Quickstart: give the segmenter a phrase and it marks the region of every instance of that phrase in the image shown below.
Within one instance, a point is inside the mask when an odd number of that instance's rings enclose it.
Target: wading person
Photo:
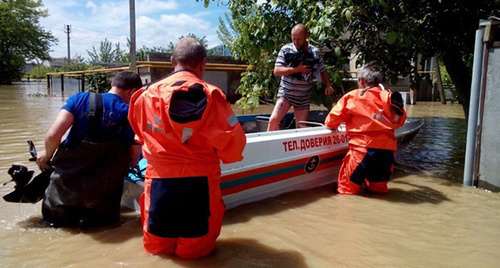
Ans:
[[[307,120],[309,112],[310,98],[313,85],[313,79],[319,72],[322,81],[326,86],[325,91],[325,95],[332,95],[334,91],[330,83],[329,76],[325,68],[319,49],[309,44],[307,40],[309,35],[307,29],[304,24],[296,24],[291,31],[292,43],[287,44],[282,47],[275,62],[274,75],[282,77],[279,87],[276,104],[269,120],[268,131],[277,130],[280,122],[292,105],[294,108],[296,127],[299,127],[298,122]]]
[[[220,89],[202,80],[205,69],[206,51],[202,44],[194,38],[182,38],[175,47],[171,59],[174,72],[162,80],[149,86],[147,90],[137,92],[132,98],[129,119],[136,134],[136,141],[142,144],[143,155],[148,161],[145,176],[145,189],[141,201],[141,212],[143,224],[143,244],[146,250],[154,254],[174,254],[183,258],[192,259],[207,255],[214,249],[216,239],[220,233],[225,207],[220,192],[220,162],[229,163],[243,160],[242,153],[246,143],[246,137],[223,93]]]
[[[393,169],[394,158],[397,148],[397,142],[394,131],[403,125],[406,119],[406,113],[403,105],[403,101],[400,93],[384,89],[381,85],[382,77],[381,73],[374,63],[363,65],[358,72],[358,85],[360,89],[349,92],[342,97],[331,110],[325,121],[325,125],[331,129],[336,129],[341,123],[345,122],[347,134],[349,138],[349,150],[343,161],[339,174],[337,191],[341,194],[360,194],[364,182],[370,192],[383,193],[388,192],[387,185]]]
[[[123,186],[123,178],[126,174],[129,166],[135,166],[140,152],[140,146],[134,142],[134,134],[127,119],[130,98],[134,92],[142,86],[142,81],[136,73],[128,71],[124,71],[117,74],[112,81],[111,88],[108,93],[98,94],[88,92],[75,94],[68,99],[48,131],[45,138],[45,150],[39,154],[36,161],[41,168],[53,169],[49,185],[46,190],[42,206],[43,219],[56,226],[99,226],[113,223],[119,220],[120,204]],[[61,142],[63,136],[71,126],[71,129],[66,139]]]

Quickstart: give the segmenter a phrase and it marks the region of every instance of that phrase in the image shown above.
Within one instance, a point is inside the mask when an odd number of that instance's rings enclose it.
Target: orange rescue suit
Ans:
[[[349,137],[349,151],[344,160],[338,177],[338,192],[344,194],[358,194],[361,190],[361,184],[366,182],[369,190],[376,192],[387,192],[387,184],[392,169],[392,165],[397,147],[397,141],[395,137],[394,130],[402,126],[406,119],[406,112],[404,108],[400,109],[401,116],[397,114],[391,102],[392,91],[376,86],[370,88],[353,90],[342,97],[331,110],[325,121],[325,125],[331,129],[336,129],[340,124],[345,122],[347,133]]]
[[[243,160],[242,153],[246,143],[246,136],[230,106],[226,101],[224,93],[216,87],[205,82],[189,71],[176,71],[166,78],[134,94],[131,101],[129,112],[130,123],[136,135],[136,141],[142,145],[143,155],[148,161],[146,170],[145,191],[141,201],[141,208],[144,234],[143,243],[147,251],[156,254],[174,253],[183,258],[193,259],[206,255],[215,247],[215,240],[220,233],[225,208],[220,191],[220,162],[229,163]]]

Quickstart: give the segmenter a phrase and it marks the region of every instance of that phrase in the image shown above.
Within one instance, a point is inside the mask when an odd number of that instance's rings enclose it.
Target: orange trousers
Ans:
[[[361,194],[362,186],[365,182],[369,191],[377,193],[387,193],[388,191],[387,184],[389,180],[390,176],[393,171],[393,165],[395,153],[394,151],[390,150],[367,148],[350,148],[344,159],[339,173],[337,190],[341,194]]]
[[[219,175],[209,177],[201,177],[154,179],[145,178],[145,192],[141,197],[141,217],[143,228],[143,245],[148,252],[155,254],[174,254],[185,259],[195,259],[209,254],[215,247],[215,242],[220,233],[225,209],[221,194],[219,183]]]

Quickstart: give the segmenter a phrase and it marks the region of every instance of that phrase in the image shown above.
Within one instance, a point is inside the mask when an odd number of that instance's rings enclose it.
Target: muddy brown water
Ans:
[[[166,267],[431,267],[498,267],[500,262],[500,194],[462,186],[465,139],[465,119],[460,105],[421,102],[408,107],[408,116],[424,118],[426,123],[413,142],[399,155],[395,173],[389,183],[390,193],[386,195],[342,196],[333,193],[331,185],[305,191],[300,191],[241,206],[227,211],[216,249],[209,257],[193,261],[185,261],[171,256],[152,256],[143,249],[139,214],[124,209],[120,224],[111,227],[92,229],[51,228],[41,221],[40,203],[35,205],[0,202],[0,267],[91,267],[118,267],[122,266],[139,267],[154,265]],[[77,91],[68,86],[63,95],[59,90],[46,97],[45,83],[25,83],[0,87],[0,183],[8,181],[7,169],[16,161],[36,170],[36,166],[26,160],[29,158],[27,140],[31,138],[42,151],[44,135],[67,97]],[[0,187],[0,195],[4,195],[14,189],[12,183]],[[256,113],[271,112],[272,106],[259,107]]]

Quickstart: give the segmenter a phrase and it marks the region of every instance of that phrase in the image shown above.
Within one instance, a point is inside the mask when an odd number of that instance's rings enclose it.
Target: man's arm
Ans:
[[[347,121],[349,118],[347,106],[347,96],[345,96],[340,99],[339,99],[335,105],[331,110],[327,116],[325,120],[325,126],[330,129],[337,129],[340,124]]]
[[[137,165],[141,151],[142,147],[140,144],[131,144],[129,148],[129,165],[130,167],[134,167]]]
[[[275,65],[274,70],[273,72],[275,76],[283,76],[290,75],[296,73],[301,73],[306,74],[311,72],[313,70],[309,67],[311,66],[304,65],[303,63],[300,63],[297,67],[293,67],[279,66]]]
[[[135,92],[131,98],[128,114],[128,120],[133,133],[134,132],[135,133],[134,138],[135,136],[135,141],[139,144],[144,144],[144,140],[142,135],[142,131],[140,127],[141,121],[143,119],[141,107],[143,105],[143,100],[139,99],[142,94],[146,90],[142,89],[139,89],[139,90]]]
[[[325,68],[325,70],[321,72],[320,71],[321,77],[321,78],[326,87],[325,90],[325,95],[332,95],[334,92],[334,90],[332,86],[331,87],[330,78],[328,73]]]
[[[223,163],[232,163],[243,159],[242,153],[246,144],[246,136],[241,126],[233,112],[230,105],[227,102],[221,91],[214,90],[212,93],[212,99],[213,103],[211,106],[212,111],[204,111],[209,113],[213,116],[210,116],[207,123],[211,126],[209,132],[205,134],[207,138],[215,148],[217,154]]]
[[[48,163],[61,142],[62,137],[66,132],[72,125],[74,121],[74,117],[72,113],[64,109],[62,109],[59,113],[56,119],[47,132],[45,138],[45,151],[40,152],[38,156],[36,162],[39,167],[47,169],[52,169]]]

